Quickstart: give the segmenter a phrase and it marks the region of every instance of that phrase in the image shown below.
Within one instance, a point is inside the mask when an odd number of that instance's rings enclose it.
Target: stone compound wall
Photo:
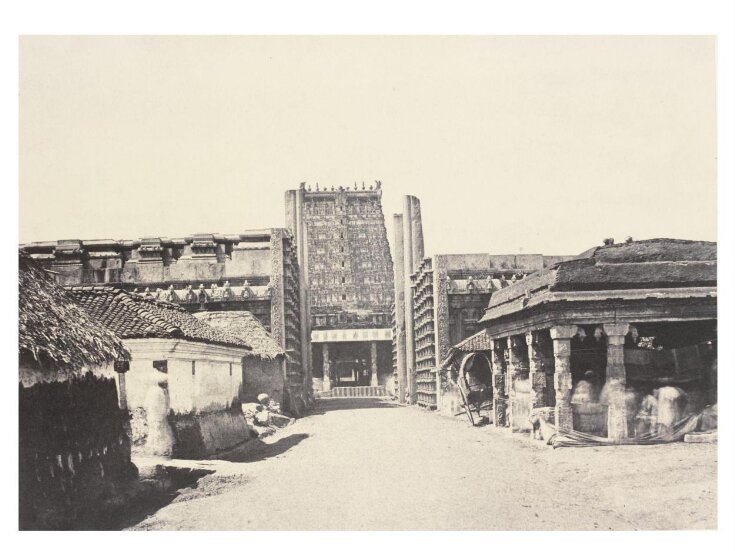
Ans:
[[[242,402],[256,402],[259,393],[266,393],[273,399],[282,404],[284,399],[284,393],[285,381],[283,375],[283,364],[284,360],[279,359],[269,360],[254,358],[246,358],[243,367],[243,385]]]
[[[272,230],[260,230],[231,235],[209,234],[197,234],[181,238],[145,238],[137,240],[67,240],[31,243],[22,246],[35,260],[59,273],[59,282],[65,285],[98,284],[149,287],[161,286],[165,289],[169,284],[190,283],[202,283],[223,282],[229,279],[232,284],[243,279],[249,279],[252,285],[267,285],[271,270],[269,250]]]

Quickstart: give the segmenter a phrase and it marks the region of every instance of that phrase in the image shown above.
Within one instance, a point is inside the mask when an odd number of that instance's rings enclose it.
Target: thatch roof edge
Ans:
[[[91,369],[121,359],[130,358],[121,340],[85,312],[60,285],[55,283],[54,278],[25,255],[19,255],[19,357],[27,367],[29,363],[37,369],[75,372],[85,367]]]

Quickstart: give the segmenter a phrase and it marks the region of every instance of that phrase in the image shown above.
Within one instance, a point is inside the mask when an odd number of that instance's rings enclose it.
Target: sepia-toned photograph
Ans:
[[[716,531],[718,516],[718,347],[718,37],[711,35],[63,35],[25,34],[18,37],[18,405],[18,530],[23,531],[652,531]]]

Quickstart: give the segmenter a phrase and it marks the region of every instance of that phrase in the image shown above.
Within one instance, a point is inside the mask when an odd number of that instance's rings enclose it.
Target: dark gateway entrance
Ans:
[[[329,380],[329,388],[357,386],[378,386],[384,383],[386,378],[392,376],[391,349],[391,343],[383,341],[372,342],[332,342],[313,345],[314,377],[323,379],[325,390]]]

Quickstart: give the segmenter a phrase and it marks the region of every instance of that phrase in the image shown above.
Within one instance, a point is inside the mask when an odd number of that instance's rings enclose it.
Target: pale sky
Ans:
[[[707,37],[352,37],[23,37],[20,47],[20,243],[40,240],[182,236],[197,232],[236,233],[249,229],[284,225],[284,192],[303,181],[327,187],[382,180],[384,214],[392,241],[392,214],[400,212],[402,194],[415,194],[422,202],[426,254],[462,252],[576,254],[611,237],[640,239],[658,237],[716,240],[716,122],[715,39]]]

